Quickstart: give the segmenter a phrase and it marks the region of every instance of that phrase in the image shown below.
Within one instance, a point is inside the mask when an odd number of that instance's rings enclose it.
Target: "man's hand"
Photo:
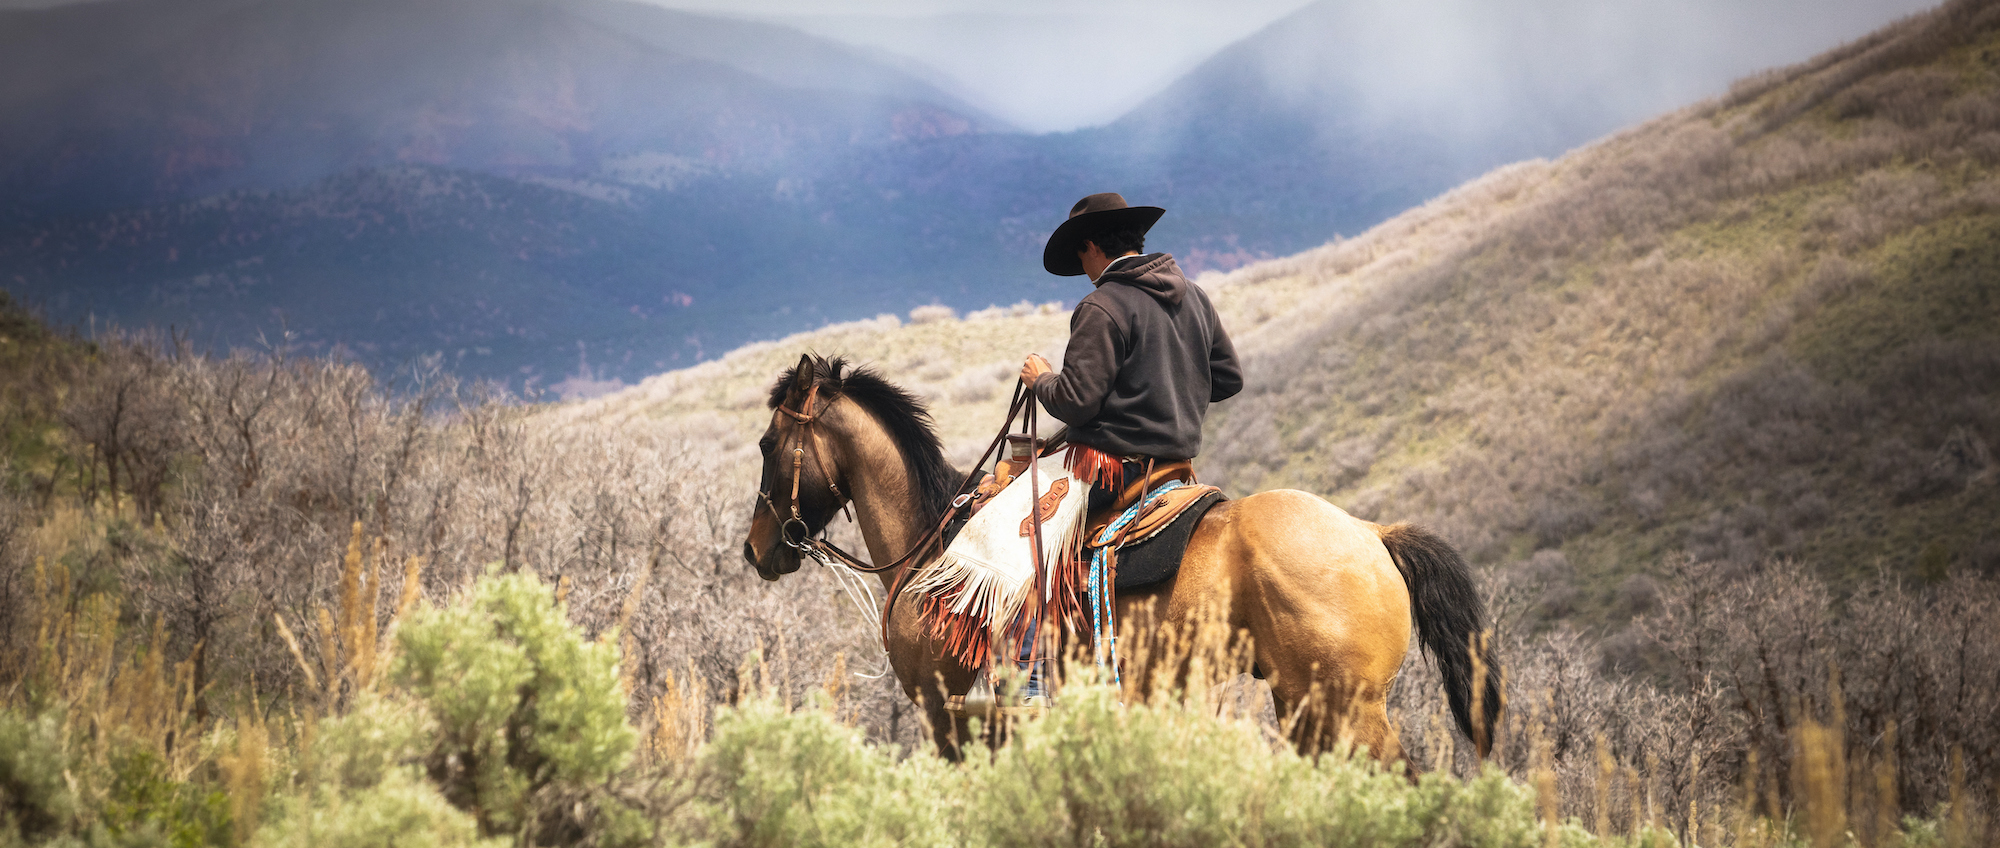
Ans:
[[[1025,361],[1020,374],[1020,378],[1023,384],[1031,388],[1039,377],[1052,371],[1051,365],[1039,354],[1030,354]]]

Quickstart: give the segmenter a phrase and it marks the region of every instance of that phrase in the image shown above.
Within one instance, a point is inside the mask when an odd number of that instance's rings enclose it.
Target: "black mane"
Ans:
[[[961,481],[960,473],[947,462],[932,426],[932,419],[925,405],[911,393],[885,380],[870,367],[851,367],[842,356],[828,359],[813,356],[821,398],[847,397],[870,411],[886,428],[890,438],[904,458],[926,519],[934,519],[947,509]],[[796,377],[797,366],[785,370],[771,389],[768,405],[774,409],[783,403]]]

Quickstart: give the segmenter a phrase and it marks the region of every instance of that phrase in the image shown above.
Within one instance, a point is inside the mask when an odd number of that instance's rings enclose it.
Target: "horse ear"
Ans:
[[[817,380],[816,365],[813,358],[810,354],[803,354],[796,368],[793,387],[794,391],[802,393],[809,390]]]

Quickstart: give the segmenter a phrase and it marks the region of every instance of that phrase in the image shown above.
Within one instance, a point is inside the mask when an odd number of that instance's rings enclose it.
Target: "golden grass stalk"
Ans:
[[[261,718],[261,711],[254,703],[236,722],[236,736],[231,751],[217,757],[217,765],[223,773],[237,844],[248,844],[256,829],[266,788],[266,775],[269,746],[268,730]]]
[[[1441,773],[1450,774],[1455,770],[1455,737],[1451,734],[1447,721],[1444,703],[1440,701],[1434,704],[1431,716],[1430,738],[1436,747],[1433,769]]]
[[[835,653],[833,663],[822,685],[829,708],[838,720],[850,724],[857,716],[853,710],[848,710],[846,715],[842,716],[842,709],[845,704],[851,677],[848,671],[845,651]]]
[[[628,660],[635,652],[636,642],[630,632],[629,624],[642,604],[653,573],[659,565],[662,550],[656,542],[646,568],[640,569],[626,598],[621,605],[618,617],[612,629],[605,632],[602,638],[610,639],[615,633],[620,645],[620,663],[619,676],[622,689],[629,698],[636,685],[632,676],[634,664]],[[565,574],[558,583],[558,604],[564,603],[568,591],[568,578]]]
[[[359,663],[358,650],[361,645],[359,614],[361,607],[363,556],[363,527],[360,521],[352,522],[350,537],[338,585],[338,627],[336,631],[339,645],[345,655],[345,662],[339,666],[341,674],[328,680],[329,695],[335,698],[339,697],[339,678],[355,679]]]
[[[707,694],[699,676],[690,669],[685,686],[671,669],[665,672],[663,692],[653,699],[649,717],[651,726],[646,737],[645,749],[648,759],[657,763],[684,763],[690,758],[706,734],[707,720],[706,716]]]
[[[386,556],[387,540],[378,536],[364,575],[362,606],[356,613],[359,643],[356,653],[359,667],[356,684],[359,688],[367,688],[373,685],[379,663],[378,640],[380,632],[377,618],[381,597],[381,585],[382,563]]]
[[[332,705],[339,696],[340,665],[339,660],[339,646],[340,633],[330,613],[323,607],[315,607],[314,611],[322,640],[322,648],[320,654],[325,688],[324,695],[327,704]]]
[[[319,687],[318,677],[306,659],[297,639],[281,614],[274,611],[273,616],[279,635],[298,666],[305,676],[308,686],[316,691]]]
[[[1490,631],[1483,631],[1476,634],[1468,634],[1468,646],[1471,665],[1471,692],[1470,715],[1475,753],[1479,751],[1487,751],[1496,758],[1500,754],[1497,746],[1490,744],[1492,740],[1491,734],[1493,729],[1486,726],[1484,706],[1486,668],[1483,658]]]
[[[1886,725],[1882,741],[1882,754],[1875,764],[1873,774],[1875,786],[1876,832],[1878,842],[1885,841],[1898,831],[1899,800],[1897,786],[1897,763],[1896,759],[1898,723],[1891,718]]]
[[[1700,826],[1698,794],[1700,786],[1701,760],[1699,751],[1690,749],[1687,788],[1687,844],[1691,846],[1699,844]]]
[[[379,670],[388,666],[394,654],[395,645],[394,636],[401,623],[414,608],[421,596],[422,570],[422,558],[410,555],[405,561],[402,580],[392,617],[381,631],[380,642],[387,647],[378,649],[376,660],[379,681]]]
[[[1611,835],[1611,805],[1612,785],[1616,778],[1617,767],[1604,734],[1600,732],[1594,735],[1595,755],[1597,768],[1594,782],[1595,832],[1600,838]]]
[[[1628,766],[1624,769],[1628,803],[1630,807],[1630,836],[1636,840],[1647,823],[1643,804],[1646,796],[1638,769],[1634,766]]]
[[[1794,795],[1803,802],[1808,833],[1814,848],[1832,848],[1843,842],[1847,827],[1844,782],[1838,774],[1839,761],[1835,751],[1842,743],[1839,732],[1807,717],[1796,727],[1794,765]]]

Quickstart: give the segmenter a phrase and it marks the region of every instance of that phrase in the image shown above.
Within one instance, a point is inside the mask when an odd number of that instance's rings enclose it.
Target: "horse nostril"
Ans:
[[[750,542],[746,541],[743,547],[743,555],[746,561],[754,567],[757,563],[754,548]]]

